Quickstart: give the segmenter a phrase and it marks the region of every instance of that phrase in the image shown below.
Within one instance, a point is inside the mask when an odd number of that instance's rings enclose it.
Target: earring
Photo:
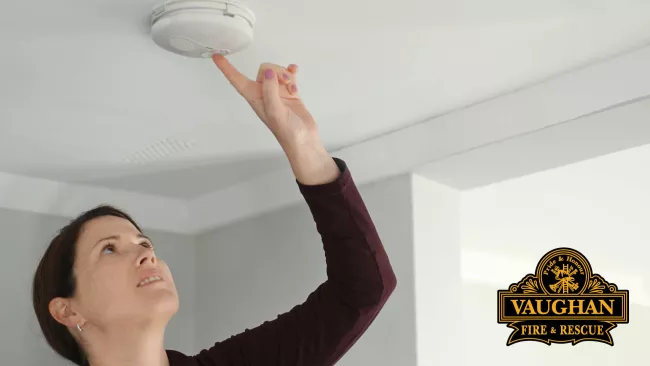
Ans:
[[[80,331],[78,332],[83,332],[83,331],[79,324],[77,324],[77,329]]]

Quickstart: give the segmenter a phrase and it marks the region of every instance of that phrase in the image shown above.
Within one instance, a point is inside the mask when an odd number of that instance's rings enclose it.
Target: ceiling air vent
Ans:
[[[124,158],[124,161],[130,164],[144,164],[164,160],[164,159],[178,155],[194,147],[195,143],[191,141],[181,141],[170,138],[166,138],[144,148]]]

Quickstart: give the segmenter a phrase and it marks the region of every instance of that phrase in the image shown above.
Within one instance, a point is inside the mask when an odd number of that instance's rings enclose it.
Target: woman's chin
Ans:
[[[176,292],[168,289],[161,288],[149,292],[143,296],[141,296],[142,308],[147,309],[147,313],[156,314],[171,316],[177,312],[179,308],[179,299]]]

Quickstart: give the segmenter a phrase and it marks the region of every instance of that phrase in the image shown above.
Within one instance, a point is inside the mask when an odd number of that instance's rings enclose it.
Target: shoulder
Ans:
[[[178,351],[172,350],[166,350],[170,366],[192,366],[196,365],[193,358],[182,353]]]

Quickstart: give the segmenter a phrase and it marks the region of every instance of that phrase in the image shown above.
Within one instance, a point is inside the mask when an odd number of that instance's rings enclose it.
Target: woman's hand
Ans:
[[[273,64],[266,63],[261,65],[255,81],[251,80],[238,71],[226,58],[220,55],[214,55],[213,60],[216,65],[223,73],[226,78],[246,100],[276,138],[287,156],[297,180],[305,185],[314,185],[327,183],[336,179],[340,173],[339,168],[324,147],[320,140],[316,123],[298,96],[297,91],[296,76],[298,69],[296,65],[290,65],[286,68]]]
[[[261,65],[255,81],[249,79],[241,73],[222,55],[214,55],[213,61],[232,85],[246,100],[258,116],[266,125],[274,135],[283,148],[292,148],[296,145],[313,143],[318,141],[318,133],[316,123],[298,96],[297,91],[297,75],[298,67],[292,64],[285,68],[278,65],[267,63]]]

